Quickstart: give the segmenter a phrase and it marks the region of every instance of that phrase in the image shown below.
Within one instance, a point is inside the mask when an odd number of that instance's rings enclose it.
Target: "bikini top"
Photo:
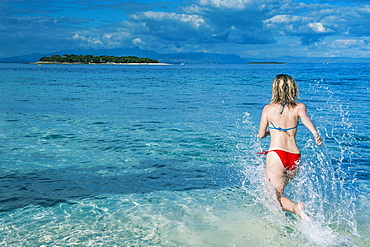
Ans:
[[[294,129],[298,127],[298,125],[294,127],[288,128],[286,128],[276,127],[272,122],[271,120],[270,123],[272,126],[271,128],[269,125],[269,129],[281,130],[282,131],[287,132],[289,130]],[[280,113],[281,114],[282,114],[284,110],[285,104],[282,104],[282,109]]]

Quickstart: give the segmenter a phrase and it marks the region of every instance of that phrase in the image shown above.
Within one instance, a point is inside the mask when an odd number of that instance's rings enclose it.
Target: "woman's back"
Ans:
[[[298,110],[301,104],[299,102],[294,106],[286,106],[279,104],[274,103],[266,106],[264,110],[266,114],[266,120],[269,125],[271,139],[270,146],[269,150],[275,149],[279,149],[287,151],[294,153],[299,153],[299,150],[296,144],[295,135],[296,137],[298,122]]]

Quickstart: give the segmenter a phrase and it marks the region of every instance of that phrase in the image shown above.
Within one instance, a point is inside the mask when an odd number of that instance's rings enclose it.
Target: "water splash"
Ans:
[[[246,130],[247,135],[242,139],[248,141],[238,145],[238,148],[242,153],[241,163],[243,164],[242,172],[244,176],[244,180],[242,182],[242,188],[250,195],[254,196],[254,202],[257,207],[261,205],[268,210],[265,214],[265,216],[268,220],[272,220],[280,224],[282,219],[284,219],[282,210],[276,199],[276,196],[271,185],[266,178],[264,169],[264,161],[262,156],[255,154],[263,149],[262,144],[256,135],[257,129],[253,123],[250,114],[246,112],[243,118],[243,126]],[[277,217],[268,217],[271,213]]]
[[[300,246],[313,246],[311,245],[318,246],[356,246],[350,238],[341,235],[328,226],[324,226],[317,221],[311,221],[299,220],[296,225],[296,231],[292,236],[303,236],[303,239],[308,241],[305,243],[301,243]]]
[[[355,246],[354,239],[358,238],[355,203],[356,199],[355,179],[351,170],[355,147],[352,147],[356,141],[348,107],[336,100],[329,88],[321,85],[322,79],[312,85],[310,90],[313,95],[320,94],[320,99],[326,99],[326,102],[314,101],[309,103],[311,109],[315,109],[315,115],[311,116],[325,140],[323,147],[317,147],[310,133],[302,131],[297,137],[303,141],[301,168],[297,176],[286,188],[286,196],[297,202],[304,202],[306,209],[312,220],[304,221],[292,214],[283,212],[280,207],[264,174],[264,159],[255,154],[256,150],[263,150],[261,141],[255,137],[257,130],[249,113],[245,114],[243,121],[245,130],[249,132],[249,143],[237,147],[245,155],[242,172],[245,176],[242,186],[246,193],[254,197],[255,204],[263,207],[265,211],[265,219],[277,227],[281,228],[281,232],[291,235],[292,240],[302,246]],[[327,93],[327,97],[322,95]]]
[[[309,196],[308,205],[311,210],[313,215],[324,225],[329,225],[338,231],[345,229],[349,231],[354,235],[358,235],[357,224],[355,217],[356,212],[355,208],[356,194],[355,180],[352,169],[353,156],[355,155],[355,151],[354,145],[356,141],[352,122],[348,107],[338,100],[333,97],[333,92],[321,85],[324,80],[320,80],[319,83],[315,83],[310,87],[313,94],[318,93],[327,94],[326,102],[319,102],[320,107],[317,107],[316,114],[312,117],[322,135],[326,138],[323,148],[319,148],[314,145],[314,141],[310,138],[305,137],[306,140],[301,152],[305,154],[304,168],[301,173],[303,180],[311,181],[312,185],[307,187]]]

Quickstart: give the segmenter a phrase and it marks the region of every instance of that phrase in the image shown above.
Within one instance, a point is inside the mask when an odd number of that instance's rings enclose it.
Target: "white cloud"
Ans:
[[[329,44],[330,47],[337,49],[346,49],[350,47],[358,46],[358,40],[352,39],[339,39]]]
[[[72,38],[72,39],[77,40],[81,40],[85,41],[86,39],[87,38],[83,36],[76,33]]]
[[[309,23],[308,25],[314,32],[319,33],[329,33],[334,31],[329,28],[325,28],[323,24],[319,22],[312,22],[314,23]]]
[[[252,4],[253,0],[200,0],[199,3],[200,5],[205,6],[212,6],[217,8],[236,9],[243,9],[247,6],[245,5]]]
[[[294,22],[303,22],[311,20],[313,18],[304,17],[300,16],[288,15],[277,15],[263,21],[266,26],[271,25],[275,23],[281,24],[282,23],[289,23],[287,24]]]
[[[136,38],[132,40],[132,43],[135,45],[141,45],[146,43],[144,42],[140,39],[140,38]]]
[[[104,48],[113,48],[121,46],[123,41],[127,40],[127,33],[123,32],[107,33],[100,35],[99,30],[91,29],[90,30],[86,30],[79,33],[77,33],[72,36],[72,40],[76,41],[78,46],[80,47],[87,48],[93,48],[97,49]]]
[[[368,14],[370,13],[370,5],[366,5],[364,6],[363,6],[359,8],[358,7],[358,11],[361,13]]]
[[[369,42],[370,41],[368,37],[364,37],[361,39],[353,39],[355,38],[349,39],[337,39],[329,43],[328,41],[327,46],[334,49],[350,49],[354,48],[368,50],[370,49]]]
[[[204,19],[201,17],[197,15],[178,14],[176,13],[158,12],[148,11],[143,13],[143,14],[146,18],[150,20],[161,21],[178,21],[189,24],[197,28],[198,28],[205,23]],[[133,18],[140,19],[138,15]]]

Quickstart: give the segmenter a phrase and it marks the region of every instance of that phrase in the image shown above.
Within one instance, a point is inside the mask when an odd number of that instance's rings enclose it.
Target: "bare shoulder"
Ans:
[[[303,116],[301,115],[306,115],[307,109],[305,104],[301,103],[297,103],[298,113],[298,115]]]
[[[262,114],[266,114],[269,110],[270,109],[269,105],[266,105],[263,107]]]
[[[272,111],[279,107],[279,105],[275,104],[268,104],[267,106],[266,104],[263,110],[267,112]]]

